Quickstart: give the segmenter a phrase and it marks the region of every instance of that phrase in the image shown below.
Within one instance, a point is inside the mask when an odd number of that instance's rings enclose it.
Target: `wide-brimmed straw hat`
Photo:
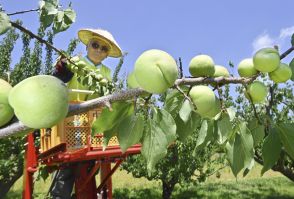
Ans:
[[[86,44],[84,45],[88,45],[88,44],[91,39],[96,39],[101,40],[107,43],[109,46],[110,47],[108,56],[113,57],[121,57],[122,55],[122,51],[121,49],[110,32],[107,31],[102,29],[80,29],[78,32],[78,36],[82,43]]]

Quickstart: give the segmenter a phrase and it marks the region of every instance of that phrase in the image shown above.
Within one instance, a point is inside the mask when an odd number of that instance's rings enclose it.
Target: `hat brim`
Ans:
[[[87,46],[90,40],[95,38],[99,40],[101,40],[105,42],[109,45],[110,48],[108,56],[113,57],[120,57],[122,56],[122,52],[121,49],[114,39],[112,40],[109,39],[102,34],[100,34],[94,30],[88,29],[82,29],[78,31],[78,36],[82,43],[86,44]]]

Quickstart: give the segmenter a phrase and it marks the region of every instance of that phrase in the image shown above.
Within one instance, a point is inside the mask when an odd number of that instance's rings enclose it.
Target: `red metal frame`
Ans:
[[[73,151],[66,151],[66,143],[62,143],[40,154],[37,153],[37,150],[34,144],[34,138],[31,132],[27,137],[28,143],[26,147],[25,156],[24,183],[23,199],[31,199],[33,191],[33,174],[37,169],[38,163],[47,165],[52,168],[57,168],[55,166],[59,166],[65,164],[79,162],[79,166],[75,166],[74,169],[76,174],[75,181],[75,191],[77,199],[97,199],[97,194],[102,194],[102,199],[112,199],[112,182],[111,177],[126,157],[130,155],[141,153],[141,145],[134,145],[128,149],[125,153],[122,152],[119,146],[108,146],[104,152],[102,147],[94,147],[88,146],[79,150]],[[97,189],[96,185],[95,176],[99,167],[101,170],[100,174],[101,182]],[[111,169],[111,163],[116,161],[116,165]]]
[[[25,148],[25,154],[24,169],[23,184],[24,190],[23,188],[22,198],[25,199],[31,199],[31,198],[33,191],[33,175],[37,170],[38,163],[37,158],[37,150],[34,144],[34,138],[33,133],[30,133],[27,137],[27,142]]]

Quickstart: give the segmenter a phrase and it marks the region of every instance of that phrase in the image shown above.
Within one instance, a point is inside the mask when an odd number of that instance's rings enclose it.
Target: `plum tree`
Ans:
[[[22,81],[12,88],[9,95],[9,103],[13,108],[18,119],[22,122],[27,126],[33,128],[49,128],[57,124],[60,120],[64,119],[67,114],[68,110],[68,92],[66,86],[63,82],[56,78],[52,76],[44,75],[38,75],[26,79]]]
[[[215,65],[213,60],[210,56],[206,55],[198,55],[194,57],[190,60],[189,67],[190,74],[194,77],[203,77],[201,76],[207,77],[211,77],[214,75],[215,71]]]

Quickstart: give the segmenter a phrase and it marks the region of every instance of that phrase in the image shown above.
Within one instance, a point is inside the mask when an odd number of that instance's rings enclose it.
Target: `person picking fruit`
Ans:
[[[98,73],[101,77],[100,84],[104,79],[104,83],[112,81],[110,68],[109,68],[101,63],[108,57],[113,57],[117,58],[122,56],[122,52],[121,49],[113,37],[112,34],[105,30],[99,29],[82,29],[78,31],[78,37],[82,43],[86,45],[87,55],[83,57],[76,56],[71,59],[71,62],[75,62],[76,67],[65,58],[61,58],[57,63],[54,70],[53,75],[61,80],[66,83],[69,89],[86,90],[90,90],[91,85],[87,85],[80,83],[83,81],[78,81],[79,78],[83,78],[82,75],[87,75],[83,73],[79,73],[81,69],[88,68]],[[71,193],[72,193],[75,177],[74,165],[69,165],[57,171],[55,175],[52,183],[50,192],[53,199],[68,199],[72,198]],[[69,101],[85,101],[98,96],[96,95],[91,95],[83,93],[69,93]]]
[[[102,29],[82,29],[78,31],[78,37],[82,43],[86,45],[87,55],[83,57],[77,56],[72,58],[71,61],[75,63],[78,66],[75,66],[69,62],[66,58],[61,58],[57,63],[54,71],[52,75],[60,79],[67,84],[69,89],[89,90],[90,86],[84,85],[78,81],[78,74],[81,67],[88,68],[95,71],[102,76],[101,83],[108,82],[112,80],[111,75],[111,70],[106,66],[102,64],[102,61],[108,57],[112,57],[117,58],[122,56],[122,52],[121,49],[110,32]],[[69,101],[84,101],[88,100],[89,96],[83,93],[69,93]]]

